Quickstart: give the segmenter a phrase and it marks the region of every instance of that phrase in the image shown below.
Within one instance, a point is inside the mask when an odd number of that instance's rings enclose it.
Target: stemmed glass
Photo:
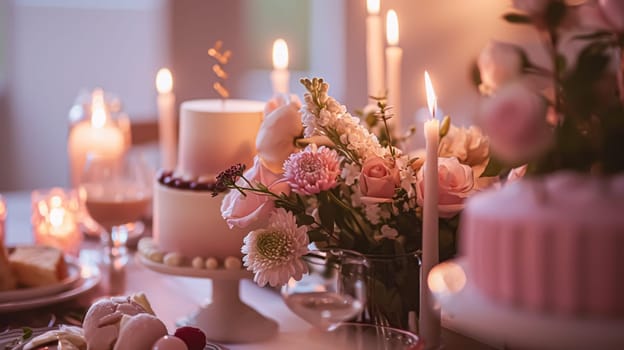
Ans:
[[[141,156],[131,153],[127,153],[119,160],[91,154],[88,155],[80,180],[80,190],[85,199],[85,206],[90,216],[104,228],[101,238],[104,246],[104,258],[106,262],[118,262],[125,263],[127,259],[127,249],[128,231],[124,224],[138,221],[147,214],[152,198],[152,185],[149,167]]]
[[[366,288],[365,284],[367,264],[366,258],[357,252],[338,249],[323,250],[313,251],[303,257],[310,271],[298,281],[292,279],[281,288],[281,293],[288,307],[297,315],[321,330],[331,331],[345,321],[352,320],[362,312],[366,299]]]

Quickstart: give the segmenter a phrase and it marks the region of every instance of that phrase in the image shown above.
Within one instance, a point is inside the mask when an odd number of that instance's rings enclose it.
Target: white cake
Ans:
[[[154,242],[163,253],[175,253],[188,260],[198,257],[205,259],[216,258],[222,261],[229,256],[241,257],[240,247],[247,230],[229,229],[221,215],[220,207],[223,195],[212,196],[216,175],[238,162],[251,166],[255,152],[255,138],[262,120],[264,103],[244,100],[197,100],[181,103],[178,164],[175,171],[164,171],[155,182],[154,199]]]

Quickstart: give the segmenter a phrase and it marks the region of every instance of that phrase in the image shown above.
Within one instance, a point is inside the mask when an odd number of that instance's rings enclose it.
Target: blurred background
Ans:
[[[331,85],[330,94],[354,111],[367,105],[365,32],[366,0],[232,0],[226,1],[178,0],[7,0],[0,2],[0,191],[69,185],[69,169],[67,153],[68,113],[79,91],[100,87],[119,96],[133,123],[156,121],[157,116],[155,76],[160,67],[169,67],[173,74],[174,90],[178,104],[189,99],[218,97],[211,88],[214,78],[207,49],[220,39],[234,54],[226,69],[231,77],[227,83],[233,97],[264,100],[271,97],[272,42],[279,36],[287,41],[290,54],[291,90],[302,97],[302,89],[297,82],[300,77],[323,76]],[[415,113],[426,105],[422,71],[429,70],[438,96],[438,104],[458,124],[468,124],[477,104],[477,95],[470,78],[470,68],[482,47],[492,38],[526,42],[533,39],[532,34],[506,24],[499,18],[510,3],[498,0],[381,0],[381,15],[391,8],[398,12],[400,37],[399,45],[403,50],[401,107],[404,125],[416,123]],[[420,127],[412,147],[423,145]]]

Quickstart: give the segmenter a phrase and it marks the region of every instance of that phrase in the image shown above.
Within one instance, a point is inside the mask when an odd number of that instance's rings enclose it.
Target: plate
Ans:
[[[91,290],[99,284],[101,277],[100,269],[96,265],[82,264],[78,264],[79,277],[68,289],[61,292],[32,298],[23,300],[0,302],[0,313],[5,312],[10,312],[30,309],[43,306],[61,302],[75,298]]]
[[[435,266],[430,273],[428,279],[434,295],[441,306],[443,319],[450,328],[495,346],[529,349],[624,349],[624,320],[590,319],[571,319],[534,313],[515,309],[493,302],[482,295],[471,280],[469,265],[464,259],[458,259]],[[432,285],[432,279],[437,282]]]
[[[68,276],[60,282],[50,285],[27,288],[22,288],[0,292],[0,303],[23,300],[36,298],[61,292],[69,289],[80,277],[80,266],[74,258],[66,257],[66,260]]]
[[[222,280],[237,280],[251,278],[253,277],[252,273],[244,268],[233,270],[223,268],[213,269],[215,270],[192,268],[194,267],[170,266],[166,265],[163,263],[158,263],[146,258],[141,254],[137,252],[136,257],[139,262],[149,269],[160,273],[178,276],[215,279]]]

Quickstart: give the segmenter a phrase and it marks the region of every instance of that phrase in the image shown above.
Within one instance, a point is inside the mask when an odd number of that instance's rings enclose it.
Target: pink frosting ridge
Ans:
[[[460,252],[467,260],[476,286],[488,297],[503,304],[537,312],[580,316],[610,318],[624,318],[624,212],[624,175],[607,178],[594,177],[568,172],[561,172],[542,179],[525,179],[510,183],[501,190],[484,192],[469,199],[463,215],[460,234],[461,244]]]

